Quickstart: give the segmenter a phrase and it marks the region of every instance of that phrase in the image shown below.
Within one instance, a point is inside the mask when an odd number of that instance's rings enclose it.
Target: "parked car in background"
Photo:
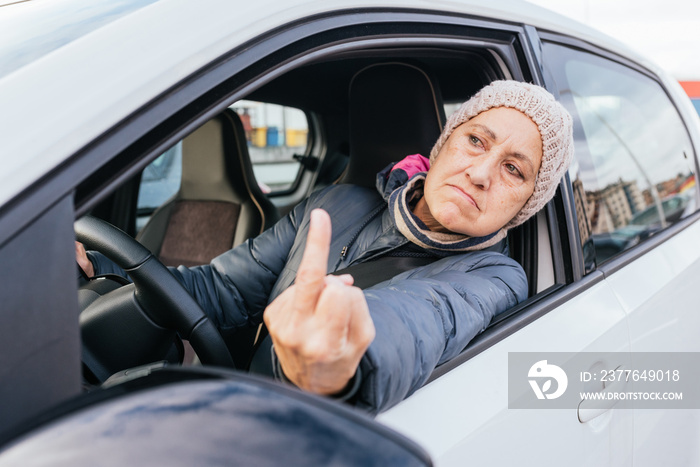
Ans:
[[[30,0],[0,7],[0,265],[0,323],[6,335],[0,342],[0,465],[111,464],[295,464],[460,465],[699,465],[700,413],[690,410],[637,410],[613,405],[589,419],[579,407],[554,410],[508,409],[508,354],[528,352],[570,352],[590,357],[588,368],[615,370],[622,352],[700,352],[697,280],[700,274],[700,220],[696,187],[700,124],[693,107],[677,81],[623,45],[587,27],[522,1],[374,0],[261,0],[257,2],[150,0]],[[428,153],[450,110],[495,79],[514,79],[544,85],[573,114],[575,130],[575,161],[548,208],[508,235],[509,254],[522,265],[529,279],[530,298],[499,317],[456,358],[438,367],[425,385],[406,400],[373,419],[346,406],[241,373],[248,360],[231,358],[256,335],[193,334],[202,312],[147,251],[165,263],[180,259],[181,245],[215,245],[186,260],[200,263],[260,232],[316,189],[342,182],[373,186],[376,171],[408,154]],[[111,280],[78,281],[73,247],[76,237],[130,268],[139,291]],[[179,366],[186,353],[177,335],[188,335],[201,364]],[[179,221],[193,221],[198,233],[193,242]],[[209,213],[229,221],[214,230]]]

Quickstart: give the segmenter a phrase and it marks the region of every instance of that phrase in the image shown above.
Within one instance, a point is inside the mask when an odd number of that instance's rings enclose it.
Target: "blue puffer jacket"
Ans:
[[[522,268],[514,261],[501,253],[478,251],[449,256],[399,275],[364,291],[376,330],[376,337],[360,363],[361,385],[354,401],[357,406],[375,414],[398,403],[423,385],[435,367],[457,355],[475,335],[483,330],[495,315],[515,305],[527,296],[526,278]],[[328,271],[333,272],[373,258],[405,245],[408,241],[395,227],[382,198],[377,191],[350,185],[337,185],[313,194],[269,230],[216,258],[208,265],[190,268],[180,267],[171,270],[191,293],[217,326],[224,329],[260,324],[265,307],[293,282],[304,248],[312,209],[321,208],[328,212],[333,222]],[[91,257],[99,273],[110,268],[98,257]]]

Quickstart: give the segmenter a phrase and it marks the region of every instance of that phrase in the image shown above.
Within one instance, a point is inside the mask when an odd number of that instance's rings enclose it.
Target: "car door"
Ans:
[[[580,180],[588,204],[590,238],[595,245],[595,260],[628,317],[635,367],[662,375],[680,372],[679,380],[672,378],[657,382],[659,392],[676,394],[686,388],[686,400],[638,403],[634,411],[634,466],[677,465],[697,465],[700,461],[697,439],[700,434],[700,414],[694,409],[683,380],[689,380],[686,370],[697,366],[700,345],[697,338],[700,321],[696,299],[697,279],[700,275],[700,225],[697,221],[696,158],[688,130],[697,132],[696,121],[691,108],[683,109],[690,129],[662,85],[647,73],[601,55],[574,50],[562,44],[545,41],[544,52],[553,59],[552,72],[565,100],[578,114],[588,141],[589,160],[597,176]],[[635,385],[635,391],[643,384],[642,380]]]

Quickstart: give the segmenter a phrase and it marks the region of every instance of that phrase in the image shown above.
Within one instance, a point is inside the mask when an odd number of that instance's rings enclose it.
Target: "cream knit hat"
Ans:
[[[520,211],[503,229],[509,229],[521,224],[541,209],[553,197],[559,182],[571,163],[574,151],[572,118],[566,109],[546,90],[539,86],[517,81],[495,81],[482,89],[465,103],[449,118],[441,135],[430,153],[430,161],[432,166],[444,143],[458,126],[483,112],[495,107],[509,107],[520,111],[529,117],[537,126],[541,135],[543,151],[541,165],[536,178],[534,192]]]

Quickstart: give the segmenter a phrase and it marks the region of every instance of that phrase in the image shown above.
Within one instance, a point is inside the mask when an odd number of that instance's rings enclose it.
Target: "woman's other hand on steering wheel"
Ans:
[[[95,274],[94,268],[92,263],[89,259],[86,252],[85,248],[82,243],[75,241],[76,253],[76,259],[78,264],[88,278],[92,278]]]

